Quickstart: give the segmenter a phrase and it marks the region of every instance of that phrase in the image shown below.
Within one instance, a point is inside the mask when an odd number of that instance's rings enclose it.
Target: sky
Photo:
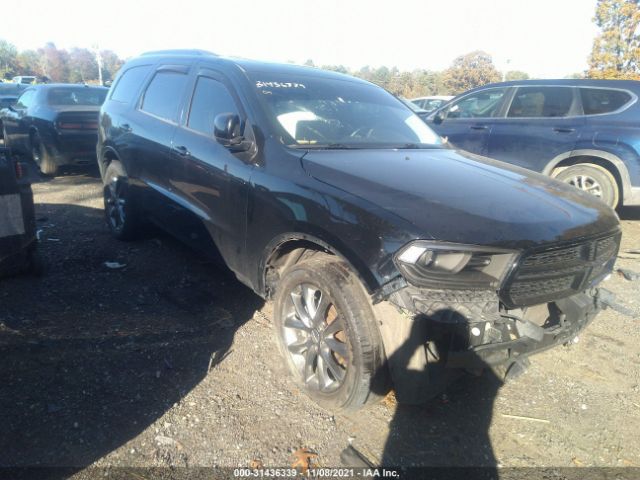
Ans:
[[[38,48],[50,41],[60,48],[99,46],[114,51],[125,59],[145,51],[170,48],[201,48],[220,54],[270,61],[303,63],[311,58],[316,65],[341,64],[353,69],[365,66],[396,66],[402,70],[424,69],[441,70],[449,66],[455,57],[474,50],[483,50],[492,55],[499,70],[522,70],[537,78],[560,78],[586,69],[588,56],[597,30],[593,22],[596,0],[396,0],[392,2],[379,0],[251,0],[223,2],[219,0],[105,0],[101,1],[73,0],[3,0],[4,17],[15,20],[2,22],[0,37],[23,49]],[[29,18],[27,23],[16,20]]]

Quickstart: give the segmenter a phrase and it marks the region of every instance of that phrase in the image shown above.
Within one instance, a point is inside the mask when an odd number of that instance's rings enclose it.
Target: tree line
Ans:
[[[9,80],[14,76],[35,76],[45,81],[68,83],[99,83],[101,75],[103,83],[111,81],[124,62],[117,54],[110,50],[104,50],[81,48],[59,49],[51,42],[36,50],[24,50],[20,51],[12,44],[0,38],[0,79]]]
[[[351,70],[341,65],[322,65],[318,68],[347,73],[379,85],[395,94],[409,98],[431,95],[455,95],[478,86],[503,80],[518,80],[530,78],[526,72],[518,71],[499,72],[493,63],[491,55],[483,51],[475,51],[457,57],[448,69],[441,71],[419,69],[412,71],[402,71],[395,67],[363,67],[357,70]],[[594,21],[601,31],[594,40],[587,71],[568,75],[572,78],[624,79],[640,80],[640,0],[597,0]],[[113,51],[82,48],[58,49],[52,42],[39,49],[18,51],[16,47],[5,40],[0,39],[0,78],[9,79],[16,75],[33,75],[57,82],[72,82],[98,83],[101,69],[103,83],[112,80],[123,62]],[[316,66],[312,60],[307,60],[306,65]]]
[[[421,69],[408,72],[386,67],[373,68],[366,66],[358,70],[350,70],[341,65],[323,65],[319,68],[351,74],[382,86],[393,93],[408,98],[431,95],[456,95],[472,88],[503,80],[521,80],[530,78],[526,72],[518,71],[499,72],[493,63],[491,55],[482,51],[475,51],[456,58],[450,67],[442,71],[425,70]],[[592,51],[588,59],[589,65],[587,71],[569,74],[566,78],[617,79],[640,80],[640,0],[598,0],[593,20],[600,30],[593,42]],[[307,60],[306,65],[315,66],[312,60]]]
[[[374,68],[366,65],[358,70],[350,70],[342,65],[322,65],[318,68],[349,74],[376,84],[397,95],[409,98],[432,95],[455,95],[471,88],[493,82],[498,82],[504,80],[517,80],[528,79],[529,75],[525,72],[519,71],[508,71],[504,75],[498,71],[488,53],[481,51],[474,51],[456,58],[450,67],[443,71],[436,71],[424,69],[419,69],[411,71],[401,71],[396,67],[389,68],[385,66]],[[311,59],[304,63],[308,66],[316,66]]]

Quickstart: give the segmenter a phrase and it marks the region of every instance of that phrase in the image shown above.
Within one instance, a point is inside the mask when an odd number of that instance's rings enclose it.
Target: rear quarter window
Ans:
[[[603,114],[613,112],[621,108],[631,101],[632,97],[630,93],[622,90],[610,90],[598,88],[580,88],[580,92],[584,115]]]
[[[114,87],[110,99],[116,101],[126,103],[130,103],[132,102],[151,67],[150,65],[143,65],[130,68],[123,72],[120,78]]]

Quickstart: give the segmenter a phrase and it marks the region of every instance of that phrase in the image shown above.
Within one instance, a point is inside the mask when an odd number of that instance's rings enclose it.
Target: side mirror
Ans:
[[[223,113],[217,115],[214,120],[214,136],[216,141],[230,150],[237,152],[246,151],[250,149],[253,143],[250,141],[245,139],[241,132],[242,128],[240,119],[237,114],[229,113]]]
[[[433,123],[438,125],[442,123],[444,119],[444,115],[443,115],[442,111],[437,111],[439,112],[436,112],[433,118]]]
[[[225,146],[239,143],[242,139],[240,132],[240,121],[239,116],[231,113],[223,113],[216,116],[214,120],[214,136],[218,142]]]

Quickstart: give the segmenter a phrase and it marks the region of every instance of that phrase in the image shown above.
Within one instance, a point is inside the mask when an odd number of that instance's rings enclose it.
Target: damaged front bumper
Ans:
[[[420,289],[408,286],[393,293],[388,300],[405,311],[415,315],[414,321],[423,323],[422,335],[434,358],[447,367],[472,369],[511,364],[524,357],[573,340],[606,305],[598,287],[550,303],[510,310],[502,308],[497,296],[494,292],[468,291],[441,291]]]

